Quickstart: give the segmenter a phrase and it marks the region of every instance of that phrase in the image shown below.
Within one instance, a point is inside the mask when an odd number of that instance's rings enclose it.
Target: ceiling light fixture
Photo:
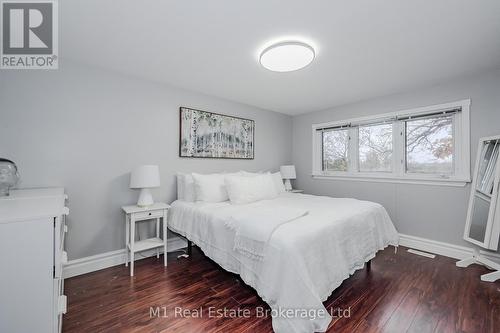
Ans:
[[[288,72],[297,70],[305,67],[313,61],[315,57],[315,51],[311,46],[305,43],[297,41],[288,41],[274,44],[263,50],[260,56],[259,61],[263,67],[269,70],[277,72]]]

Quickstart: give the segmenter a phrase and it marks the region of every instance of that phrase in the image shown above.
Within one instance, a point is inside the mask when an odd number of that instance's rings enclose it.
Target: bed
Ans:
[[[254,288],[271,309],[272,323],[275,332],[325,332],[332,318],[322,303],[346,279],[356,270],[363,268],[364,264],[372,259],[378,251],[390,245],[398,246],[399,237],[384,207],[376,203],[347,198],[335,198],[292,193],[283,193],[272,200],[264,200],[242,205],[234,205],[227,201],[214,203],[202,202],[190,202],[179,200],[172,203],[169,213],[168,225],[170,229],[198,245],[203,252],[227,271],[239,274],[244,282]],[[235,231],[227,227],[227,220],[235,214],[245,214],[250,216],[264,210],[281,206],[286,206],[307,209],[308,214],[276,228],[268,242],[266,254],[261,261],[234,250]]]

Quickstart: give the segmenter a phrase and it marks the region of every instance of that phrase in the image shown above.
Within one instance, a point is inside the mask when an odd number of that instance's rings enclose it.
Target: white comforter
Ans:
[[[276,229],[283,224],[288,223],[307,214],[307,210],[298,208],[293,206],[269,205],[269,200],[264,200],[254,204],[242,206],[237,212],[235,212],[226,220],[225,225],[235,231],[234,244],[233,249],[255,260],[263,260],[266,252],[268,243]]]
[[[295,332],[322,332],[326,330],[331,319],[322,303],[355,270],[363,267],[364,263],[374,257],[377,251],[389,245],[398,246],[399,237],[385,209],[377,203],[345,198],[336,198],[286,193],[275,199],[244,205],[232,205],[228,202],[218,203],[211,203],[175,201],[169,213],[169,228],[185,236],[197,244],[207,256],[229,271],[239,274],[245,283],[253,287],[273,311],[273,328],[276,333]],[[226,227],[226,223],[230,217],[243,210],[250,214],[260,209],[278,205],[289,205],[309,211],[307,215],[281,225],[274,231],[268,243],[264,260],[255,260],[234,250],[235,231]]]

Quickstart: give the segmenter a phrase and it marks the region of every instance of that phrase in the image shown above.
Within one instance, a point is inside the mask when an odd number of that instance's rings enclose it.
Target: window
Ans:
[[[445,117],[436,117],[420,120],[406,121],[406,168],[407,172],[449,175],[453,173],[453,116],[447,116]]]
[[[331,130],[322,132],[323,138],[323,170],[332,171],[347,171],[348,163],[347,165],[349,139],[348,130],[336,129],[338,130]]]
[[[313,176],[321,178],[351,178],[359,180],[441,184],[461,186],[470,181],[469,114],[470,99],[456,102],[362,118],[313,125]]]
[[[392,170],[393,130],[392,122],[388,124],[379,124],[363,126],[359,126],[359,172],[391,172]]]

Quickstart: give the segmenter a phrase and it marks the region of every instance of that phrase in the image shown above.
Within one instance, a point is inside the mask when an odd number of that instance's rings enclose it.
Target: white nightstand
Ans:
[[[167,214],[170,207],[168,204],[162,203],[154,203],[153,205],[146,207],[140,207],[136,205],[124,206],[122,208],[126,215],[126,239],[125,237],[127,255],[126,266],[127,266],[130,259],[130,276],[134,276],[134,257],[135,253],[156,248],[157,259],[159,256],[159,251],[160,247],[164,247],[164,266],[167,266]],[[135,241],[135,223],[141,221],[150,220],[152,219],[156,219],[156,237],[145,239],[146,240]],[[160,238],[160,219],[163,219],[163,239]]]
[[[293,193],[303,193],[304,191],[305,190],[297,189],[292,189],[292,190],[288,192]]]

